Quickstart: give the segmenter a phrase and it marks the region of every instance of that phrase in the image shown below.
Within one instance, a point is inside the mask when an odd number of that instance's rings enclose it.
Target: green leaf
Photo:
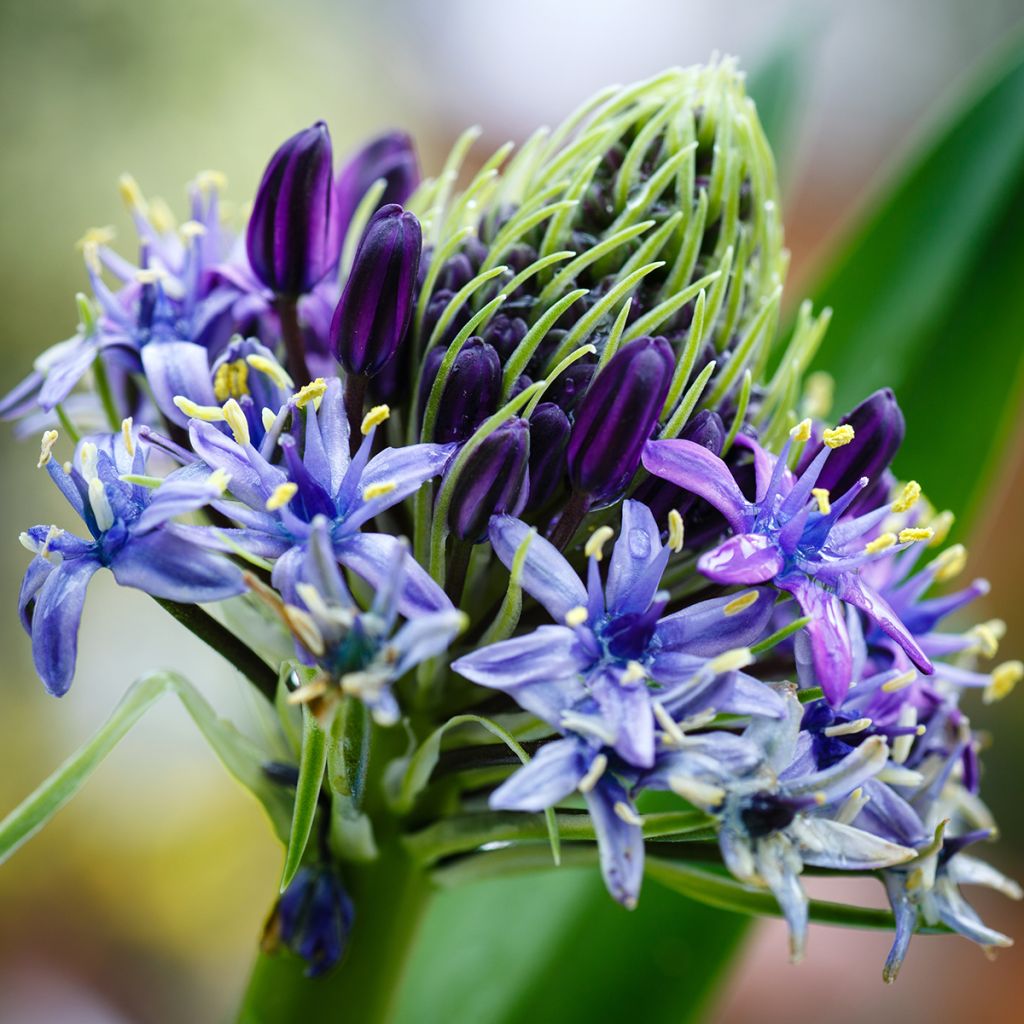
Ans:
[[[303,707],[303,733],[298,776],[287,849],[280,884],[280,892],[284,891],[293,879],[301,864],[314,821],[327,762],[327,734],[308,707]]]
[[[635,911],[626,911],[609,897],[595,868],[568,868],[477,882],[439,893],[429,911],[404,985],[396,1019],[399,1024],[447,1024],[452,1021],[477,1021],[492,1024],[566,1024],[608,1021],[668,1021],[677,1024],[703,1019],[704,1006],[744,931],[745,919],[696,904],[665,891],[648,891]],[[486,983],[467,984],[467,979],[486,979]]]
[[[74,754],[0,823],[0,864],[37,832],[77,793],[92,773],[147,710],[167,693],[176,694],[228,771],[262,803],[279,835],[286,835],[289,801],[287,793],[267,778],[262,767],[269,755],[241,733],[230,723],[220,718],[198,691],[186,679],[171,673],[154,673],[143,677],[130,687],[105,724]]]
[[[1024,365],[1020,328],[1024,318],[1024,144],[1024,44],[1019,36],[1010,50],[989,68],[890,184],[815,293],[816,304],[833,306],[835,314],[817,364],[835,375],[837,411],[841,413],[877,387],[892,386],[907,416],[908,434],[896,471],[917,478],[935,504],[965,513],[994,476],[1019,413]]]

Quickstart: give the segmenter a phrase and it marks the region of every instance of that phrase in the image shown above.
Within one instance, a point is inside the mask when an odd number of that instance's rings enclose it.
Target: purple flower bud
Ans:
[[[258,189],[248,226],[246,242],[250,265],[261,282],[277,294],[293,298],[310,291],[337,263],[341,239],[332,182],[332,146],[327,126],[321,121],[289,138],[276,152],[265,170]]]
[[[469,339],[459,352],[443,385],[432,440],[439,443],[460,442],[466,440],[484,419],[496,411],[500,397],[502,376],[500,359],[494,348],[478,337]],[[444,347],[438,346],[428,352],[423,376],[420,383],[420,412],[424,413],[434,380],[445,354]]]
[[[674,484],[657,477],[650,476],[637,488],[634,497],[648,506],[659,524],[665,525],[669,511],[675,509],[684,517],[697,500],[695,495]],[[701,445],[716,455],[720,455],[726,434],[722,420],[717,412],[710,410],[701,410],[689,421],[680,435],[681,438]]]
[[[518,514],[525,503],[529,488],[528,468],[531,446],[531,431],[528,422],[520,417],[505,422],[485,438],[470,454],[459,476],[449,509],[449,527],[457,538],[477,543],[485,539],[490,516],[502,513]]]
[[[889,486],[886,471],[902,443],[905,433],[905,420],[891,389],[879,389],[849,412],[840,422],[852,426],[855,432],[854,441],[832,451],[818,479],[818,486],[827,489],[836,497],[844,493],[863,476],[868,477],[872,485],[863,491],[851,506],[851,511],[862,510],[887,499]],[[809,462],[822,448],[819,444],[812,453],[810,445],[803,461]]]
[[[569,414],[573,412],[587,390],[596,370],[596,363],[583,357],[566,369],[552,384],[546,393],[549,400]]]
[[[530,418],[529,502],[532,507],[538,508],[550,499],[564,479],[566,468],[566,450],[571,429],[567,414],[556,403],[546,402],[539,405]]]
[[[357,249],[351,272],[331,323],[329,339],[337,358],[347,373],[372,377],[392,359],[405,337],[413,311],[416,278],[422,243],[422,232],[417,218],[396,204],[380,208],[371,218]]]
[[[568,447],[568,470],[574,490],[600,501],[612,498],[626,486],[639,466],[642,449],[657,422],[666,398],[674,366],[672,348],[664,338],[638,338],[623,346],[596,377],[581,402],[576,414]]]
[[[483,338],[497,350],[503,363],[507,361],[528,332],[528,327],[526,321],[517,317],[511,317],[499,312],[490,322],[484,332]]]
[[[264,941],[272,949],[282,945],[307,961],[306,976],[313,977],[325,973],[339,961],[344,953],[354,918],[354,908],[337,875],[329,868],[305,868],[300,869],[280,899],[268,923]]]
[[[420,181],[419,169],[414,145],[410,136],[403,132],[394,131],[382,135],[369,141],[349,159],[338,174],[335,185],[338,208],[338,217],[342,238],[347,231],[357,207],[372,184],[379,179],[384,179],[385,187],[376,208],[391,204],[404,205]]]

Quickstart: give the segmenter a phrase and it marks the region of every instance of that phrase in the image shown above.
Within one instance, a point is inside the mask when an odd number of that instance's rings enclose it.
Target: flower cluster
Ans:
[[[995,829],[979,797],[978,740],[961,703],[1003,697],[1024,673],[1019,661],[979,668],[996,653],[1002,624],[945,625],[986,588],[942,589],[964,566],[962,546],[942,547],[952,517],[930,510],[916,482],[898,483],[889,468],[905,433],[894,395],[880,390],[835,425],[794,415],[822,322],[805,315],[787,344],[775,343],[785,257],[771,155],[740,76],[730,63],[666,74],[597,98],[552,133],[495,153],[460,191],[454,188],[468,135],[437,179],[421,180],[411,139],[396,132],[371,141],[335,172],[329,129],[320,122],[285,141],[268,162],[245,225],[224,217],[221,175],[200,175],[183,224],[127,177],[120,183],[139,235],[136,263],[113,251],[109,230],[90,230],[82,242],[91,295],[80,297],[77,333],[46,352],[0,407],[23,430],[44,430],[40,463],[84,522],[89,538],[38,525],[21,536],[32,553],[19,604],[41,680],[57,696],[71,685],[86,584],[99,567],[157,599],[228,657],[261,689],[280,730],[257,775],[295,795],[283,894],[267,928],[267,948],[293,950],[321,974],[360,936],[360,906],[346,880],[395,849],[424,873],[535,856],[538,820],[594,851],[612,897],[632,908],[640,896],[647,838],[680,838],[670,856],[718,856],[737,893],[768,889],[789,924],[795,958],[803,949],[810,908],[799,878],[805,870],[880,874],[892,906],[895,940],[885,976],[894,978],[915,929],[943,925],[989,947],[1010,941],[978,920],[959,888],[975,881],[1019,897],[1018,887],[965,850]],[[57,444],[74,446],[62,466]]]

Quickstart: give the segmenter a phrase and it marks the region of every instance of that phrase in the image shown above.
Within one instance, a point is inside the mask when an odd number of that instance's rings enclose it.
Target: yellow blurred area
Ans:
[[[249,201],[265,159],[285,136],[320,117],[328,120],[339,155],[367,134],[397,125],[416,133],[427,169],[435,169],[457,130],[478,119],[490,144],[524,137],[535,124],[556,119],[601,85],[704,59],[715,49],[738,53],[748,66],[795,20],[816,26],[812,84],[789,175],[787,227],[797,281],[812,278],[821,254],[939,93],[1000,38],[1023,11],[1003,0],[957,2],[675,2],[651,0],[492,5],[381,0],[374,4],[271,0],[68,0],[0,5],[0,354],[0,392],[16,384],[41,348],[72,333],[75,291],[86,283],[74,242],[90,225],[115,224],[126,247],[133,237],[114,184],[124,170],[180,211],[186,182],[203,167],[224,170],[233,202]],[[255,802],[233,784],[172,698],[165,698],[101,767],[79,797],[0,871],[0,1023],[226,1020],[239,992],[273,894],[282,856]],[[0,642],[6,655],[0,688],[0,817],[102,722],[131,681],[149,668],[174,667],[192,678],[217,709],[247,728],[252,723],[241,680],[144,596],[98,576],[92,586],[83,625],[79,671],[70,694],[56,702],[39,685],[15,611],[16,591],[28,557],[15,541],[18,530],[38,522],[72,525],[69,512],[35,465],[35,439],[17,445],[6,425],[0,435],[3,479]],[[879,1020],[948,1020],[956,987],[988,986],[983,1020],[1014,1019],[1003,996],[1019,975],[1020,959],[1011,951],[992,969],[963,940],[917,941],[901,985],[885,992],[877,981],[885,938],[814,929],[809,962],[794,975],[783,969],[785,942],[774,923],[760,932],[715,1019],[809,1021],[810,988],[830,1000],[839,974],[844,1004],[828,1013],[831,1024],[862,1019],[868,1005]],[[990,574],[996,587],[987,612],[1010,621],[1007,656],[1021,656],[1024,627],[1024,545],[1018,513],[1024,499],[1021,445],[1011,474],[977,532],[972,572]],[[969,708],[999,736],[989,759],[986,794],[1008,833],[997,860],[1021,876],[1024,822],[1015,791],[1024,765],[1021,698],[994,709]],[[989,900],[993,924],[1024,936],[1020,910]],[[967,964],[959,982],[947,967]]]

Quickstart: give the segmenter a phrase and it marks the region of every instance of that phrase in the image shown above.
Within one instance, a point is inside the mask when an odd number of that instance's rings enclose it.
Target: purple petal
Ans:
[[[173,525],[159,531],[132,537],[111,561],[110,567],[119,585],[134,587],[159,598],[185,603],[199,603],[223,600],[244,591],[239,568],[219,554],[189,545],[186,535],[181,535]]]
[[[605,591],[608,610],[618,614],[645,611],[654,599],[669,552],[661,543],[659,529],[649,509],[638,501],[626,500],[622,507],[621,533],[615,544],[610,561]],[[661,572],[656,568],[661,562]]]
[[[840,598],[858,608],[866,614],[888,635],[902,648],[907,655],[922,672],[930,675],[934,670],[932,664],[927,656],[890,606],[878,593],[866,586],[856,573],[842,573],[837,580],[837,589]]]
[[[703,446],[686,440],[677,439],[647,442],[643,454],[643,465],[650,473],[667,480],[705,499],[721,513],[735,532],[741,533],[747,529],[747,502],[724,462]]]
[[[783,569],[784,557],[771,539],[761,534],[742,533],[729,538],[717,547],[701,556],[697,563],[698,571],[716,582],[728,585],[756,584],[773,579]]]
[[[569,563],[551,543],[536,534],[530,541],[524,562],[522,576],[522,588],[543,605],[552,617],[561,624],[570,609],[587,605],[587,590]],[[502,515],[493,518],[489,528],[490,539],[496,553],[506,567],[510,569],[517,550],[530,531],[530,527],[512,516]]]
[[[391,571],[394,557],[394,546],[400,543],[397,538],[383,534],[368,533],[352,535],[337,542],[335,550],[339,560],[376,588],[384,585]],[[408,617],[424,612],[451,610],[451,601],[440,587],[410,554],[406,551],[404,578],[398,601],[399,612]]]
[[[529,762],[519,769],[490,795],[489,805],[496,809],[538,812],[554,805],[574,792],[588,769],[580,744],[576,740],[562,739],[543,745]]]
[[[89,558],[65,560],[51,572],[37,592],[31,619],[31,627],[33,659],[37,670],[48,691],[55,696],[62,696],[69,688],[74,672],[77,654],[78,631],[87,587],[92,576],[100,567],[99,561]]]
[[[64,352],[59,360],[49,367],[39,392],[38,403],[44,410],[50,410],[65,400],[72,390],[96,359],[98,350],[95,343],[81,338],[78,344]]]
[[[606,773],[585,797],[597,837],[603,878],[611,895],[628,909],[633,909],[637,903],[643,875],[644,847],[642,831],[638,825],[626,823],[615,810],[616,803],[635,813],[632,803],[622,786]]]
[[[191,342],[177,341],[173,342],[154,342],[143,347],[141,355],[143,368],[157,405],[166,418],[181,427],[188,427],[189,419],[173,402],[174,397],[183,396],[200,405],[211,406],[220,404],[216,399],[211,381],[211,373],[208,353],[204,348]]]
[[[54,564],[44,557],[37,555],[32,560],[27,569],[20,588],[18,604],[19,615],[23,628],[31,635],[32,606],[39,591],[45,583],[55,568]]]
[[[755,588],[756,600],[748,606],[732,614],[727,614],[727,608],[744,594],[735,594],[694,604],[660,620],[655,631],[655,642],[666,652],[682,652],[707,658],[712,658],[732,648],[750,646],[761,638],[771,618],[776,593],[768,588]]]
[[[616,736],[613,748],[627,763],[642,768],[650,768],[654,762],[654,719],[649,693],[643,682],[627,685],[622,682],[623,673],[618,670],[607,669],[589,678],[590,688],[610,733]]]
[[[280,484],[288,479],[278,468],[265,465],[263,473],[258,472],[246,450],[212,424],[192,419],[189,426],[191,444],[197,455],[212,469],[223,469],[230,477],[229,491],[254,509],[262,510],[274,486],[268,486],[263,478],[272,474]]]
[[[812,619],[805,628],[810,642],[813,664],[818,684],[831,705],[837,708],[845,698],[852,680],[852,652],[842,604],[837,596],[819,586],[806,576],[796,575],[780,578],[777,582],[779,587],[792,593],[797,600],[804,614]]]

